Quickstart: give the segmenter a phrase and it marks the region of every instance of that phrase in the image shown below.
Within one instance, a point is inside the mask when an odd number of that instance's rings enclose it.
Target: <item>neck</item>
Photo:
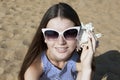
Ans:
[[[53,58],[47,53],[47,57],[50,62],[56,67],[60,69],[61,69],[65,66],[66,62],[66,60],[62,60],[60,61]]]
[[[61,69],[65,66],[66,62],[62,61],[57,62],[59,61],[51,61],[53,60],[49,61],[56,67],[60,69]]]

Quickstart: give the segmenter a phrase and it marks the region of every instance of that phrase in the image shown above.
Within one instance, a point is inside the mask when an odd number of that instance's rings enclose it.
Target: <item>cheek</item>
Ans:
[[[78,47],[77,46],[77,41],[69,41],[68,43],[69,47],[74,48]]]
[[[49,49],[51,47],[54,46],[54,42],[53,41],[49,41],[45,39],[45,43],[46,43]]]

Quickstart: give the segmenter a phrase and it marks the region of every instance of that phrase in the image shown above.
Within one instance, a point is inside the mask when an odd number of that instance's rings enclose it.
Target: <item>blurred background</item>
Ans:
[[[25,55],[38,26],[40,22],[42,17],[48,8],[54,4],[58,3],[59,2],[65,2],[72,6],[76,11],[78,14],[81,21],[85,24],[91,22],[92,22],[94,27],[95,27],[95,33],[102,33],[102,37],[99,40],[99,46],[95,54],[96,70],[94,78],[94,80],[101,80],[102,76],[107,76],[107,80],[120,80],[120,41],[120,0],[0,0],[0,80],[17,80],[17,77],[22,63]]]

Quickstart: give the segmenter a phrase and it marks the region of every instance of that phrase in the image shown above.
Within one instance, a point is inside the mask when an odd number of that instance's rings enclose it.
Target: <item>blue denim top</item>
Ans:
[[[78,59],[79,58],[78,53],[74,52],[72,56],[68,61],[66,65],[65,65],[63,69],[61,69],[61,70],[54,66],[48,59],[46,55],[45,51],[44,51],[41,56],[41,60],[43,64],[43,73],[40,78],[40,80],[76,80],[77,75],[76,66],[76,62]]]

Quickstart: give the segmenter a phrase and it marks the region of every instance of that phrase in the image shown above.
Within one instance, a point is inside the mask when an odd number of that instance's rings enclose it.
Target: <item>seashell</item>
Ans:
[[[83,44],[84,44],[88,42],[88,33],[86,32],[91,31],[93,32],[94,30],[94,26],[93,28],[92,23],[85,24],[85,26],[82,22],[82,24],[81,27],[82,25],[81,30],[78,37],[78,46],[76,47],[80,48],[82,43]],[[95,38],[99,38],[103,35],[100,33],[93,35],[97,37]]]

